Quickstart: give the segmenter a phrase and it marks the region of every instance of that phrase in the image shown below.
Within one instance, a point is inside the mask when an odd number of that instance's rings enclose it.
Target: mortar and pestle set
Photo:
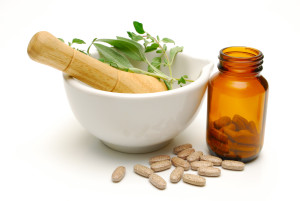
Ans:
[[[206,90],[208,80],[214,64],[210,61],[191,57],[184,54],[178,55],[173,65],[173,76],[186,74],[195,81],[183,87],[167,91],[165,84],[157,79],[150,76],[122,71],[114,68],[94,58],[84,54],[63,43],[48,32],[38,32],[31,40],[28,46],[28,54],[32,60],[47,65],[51,66],[63,72],[64,85],[70,105],[74,114],[83,127],[90,133],[98,138],[106,145],[118,151],[130,153],[143,153],[156,150],[166,145],[189,125],[196,116],[200,108],[203,96]]]

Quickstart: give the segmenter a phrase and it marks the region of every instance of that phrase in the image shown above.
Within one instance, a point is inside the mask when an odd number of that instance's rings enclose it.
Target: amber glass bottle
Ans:
[[[268,84],[266,80],[260,73],[262,69],[263,55],[259,50],[247,47],[229,47],[220,50],[218,69],[220,70],[210,78],[208,85],[208,98],[207,121],[207,143],[211,153],[225,159],[239,160],[245,162],[251,161],[257,157],[262,148],[264,139],[264,132],[266,113],[268,94]]]

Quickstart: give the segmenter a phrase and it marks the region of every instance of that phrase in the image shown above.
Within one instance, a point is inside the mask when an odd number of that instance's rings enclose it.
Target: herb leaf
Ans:
[[[76,49],[78,51],[82,53],[87,55],[87,54],[84,50]]]
[[[171,43],[175,44],[174,40],[173,40],[169,38],[164,38],[163,37],[162,42],[167,43]]]
[[[183,51],[183,47],[176,46],[176,47],[170,49],[170,64],[171,66],[173,62],[175,57],[176,56],[178,52],[182,52]]]
[[[179,84],[181,88],[182,86],[182,84],[186,84],[187,81],[191,81],[190,82],[193,80],[185,80],[189,77],[187,75],[183,75],[183,77],[182,75],[180,79],[178,79],[178,86]]]
[[[72,41],[72,44],[75,44],[73,43],[78,44],[86,44],[83,40],[76,38],[75,37]]]
[[[144,47],[142,45],[135,41],[129,40],[129,39],[117,36],[117,39],[127,43],[127,44],[131,44],[131,47],[135,47],[135,49],[137,49],[141,59],[143,60],[137,60],[140,61],[145,61],[146,59],[146,57],[144,51]]]
[[[96,40],[99,41],[107,43],[111,45],[122,52],[124,54],[130,58],[137,61],[143,61],[145,60],[144,49],[140,44],[134,41],[128,39],[124,40],[126,38],[117,37],[117,39],[100,39]]]
[[[133,24],[135,29],[137,33],[142,34],[146,33],[145,32],[143,28],[143,24],[136,21],[134,21]]]
[[[138,35],[133,32],[127,32],[128,36],[133,40],[135,41],[139,41],[144,39],[142,36]]]
[[[171,84],[165,80],[164,81],[165,85],[166,85],[168,90],[171,90],[172,88]]]
[[[64,43],[65,41],[61,38],[57,38]]]
[[[151,62],[152,65],[158,69],[160,69],[161,61],[161,57],[154,57]]]
[[[163,49],[166,53],[167,49],[167,45],[165,43],[163,46]]]
[[[180,83],[186,84],[186,81],[184,77],[183,76],[178,80],[178,84],[182,84]]]
[[[145,50],[145,52],[150,52],[156,50],[159,46],[160,45],[156,43],[152,43],[151,46],[147,46]]]
[[[103,56],[105,60],[115,63],[117,66],[123,70],[133,67],[127,58],[115,50],[114,48],[108,47],[104,45],[96,43],[92,44],[94,45],[99,53]]]
[[[158,68],[156,69],[160,69],[161,63],[161,57],[154,57],[151,62],[152,67],[153,66],[152,68],[149,64],[148,67],[148,71],[150,72],[154,72],[153,67]]]

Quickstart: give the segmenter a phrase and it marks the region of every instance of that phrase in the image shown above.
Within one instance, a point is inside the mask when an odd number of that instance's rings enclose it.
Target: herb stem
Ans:
[[[172,81],[177,80],[172,77],[170,77],[166,75],[159,70],[155,67],[146,59],[145,62],[146,60],[146,62],[152,69],[155,73],[156,74],[160,76],[161,76],[162,79],[172,82]]]
[[[87,50],[87,54],[90,56],[91,56],[89,52],[91,47],[97,39],[98,38],[94,38],[92,42],[88,48]]]
[[[194,80],[191,80],[185,79],[185,81],[190,82],[194,82]],[[179,80],[181,79],[179,78],[173,78],[178,81]]]
[[[145,32],[150,36],[151,36],[154,41],[158,44],[160,48],[163,52],[165,59],[166,57],[168,68],[169,68],[170,76],[171,78],[172,76],[172,71],[170,62],[167,54],[166,53],[166,52],[157,39],[149,34],[150,33]]]
[[[153,73],[146,71],[136,68],[129,68],[128,71],[129,72],[143,74],[151,76],[162,79],[162,80],[166,80],[168,81],[170,80],[170,77],[167,76],[163,74],[159,74]],[[171,79],[175,79],[173,78],[171,78]]]

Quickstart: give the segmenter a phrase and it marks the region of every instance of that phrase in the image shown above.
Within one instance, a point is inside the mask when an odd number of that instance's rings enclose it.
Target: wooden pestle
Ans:
[[[30,58],[35,61],[44,64],[51,66],[70,75],[87,84],[97,89],[113,92],[126,93],[149,93],[163,91],[167,90],[166,86],[162,81],[150,76],[122,71],[114,68],[94,58],[80,52],[65,44],[48,32],[43,31],[35,34],[30,41],[27,51]]]

